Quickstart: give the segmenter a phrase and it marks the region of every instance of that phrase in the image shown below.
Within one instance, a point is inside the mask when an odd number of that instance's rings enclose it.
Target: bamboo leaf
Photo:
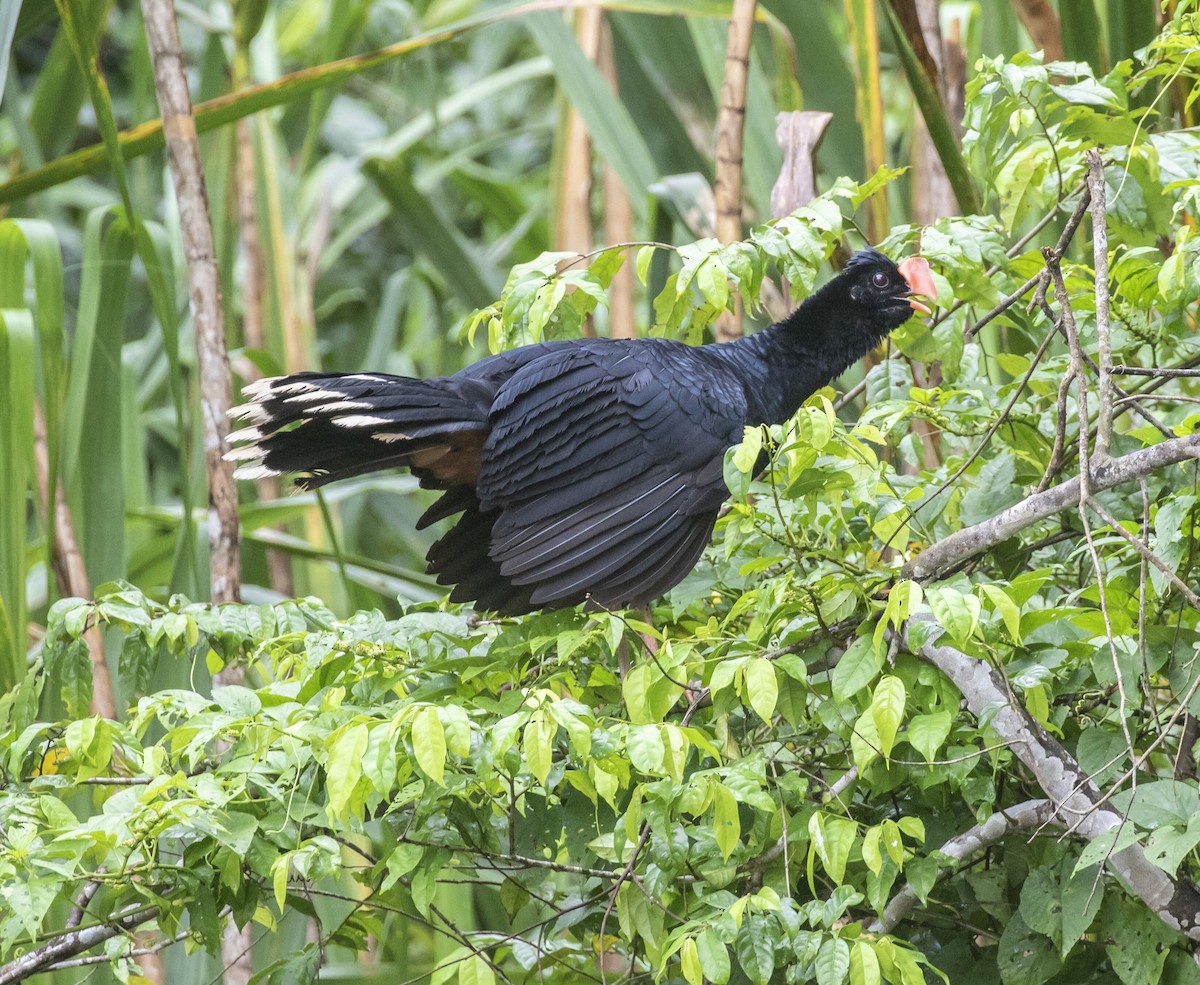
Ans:
[[[79,313],[76,323],[76,343],[69,377],[64,445],[64,481],[79,530],[81,546],[90,579],[94,585],[124,575],[124,524],[111,522],[113,513],[124,514],[124,485],[121,440],[121,353],[125,330],[125,301],[135,240],[123,218],[115,220],[105,229],[103,224],[113,209],[94,209],[86,225]]]
[[[447,279],[448,287],[459,295],[466,307],[479,308],[490,303],[499,293],[500,285],[491,272],[481,269],[481,264],[454,224],[440,213],[429,197],[418,191],[404,162],[398,158],[387,160],[373,158],[363,163],[363,170],[392,205],[394,218],[441,270],[454,273]]]
[[[658,177],[658,169],[644,141],[623,104],[615,98],[611,87],[583,52],[574,34],[557,13],[539,13],[528,17],[525,22],[553,65],[561,90],[583,119],[597,152],[619,175],[638,219],[644,220],[648,213],[649,187]]]
[[[934,85],[921,66],[890,4],[886,3],[884,7],[906,77],[961,210],[965,214],[975,214],[981,209],[979,195],[957,142],[943,104]]]
[[[33,440],[34,325],[28,311],[17,309],[0,310],[0,406],[3,410],[4,427],[0,427],[0,459],[5,465],[0,471],[0,601],[3,607],[4,636],[0,641],[0,694],[13,687],[25,676],[26,598],[25,544],[29,482],[31,473]]]
[[[413,52],[450,40],[469,30],[519,16],[572,7],[578,0],[534,0],[508,4],[411,37],[378,50],[301,70],[272,81],[197,104],[193,109],[198,132],[206,133],[266,109],[291,103],[320,89],[349,79]],[[63,156],[0,185],[0,204],[15,201],[37,192],[103,168],[109,157],[104,145],[93,145]],[[603,8],[674,17],[685,11],[693,16],[728,17],[728,2],[695,2],[694,6],[666,0],[596,0]],[[128,160],[163,148],[162,120],[155,120],[133,127],[118,135],[119,154]]]

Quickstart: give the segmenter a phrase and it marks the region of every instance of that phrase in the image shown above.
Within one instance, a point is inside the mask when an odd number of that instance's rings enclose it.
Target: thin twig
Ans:
[[[1200,369],[1179,368],[1134,367],[1119,364],[1112,367],[1111,372],[1115,375],[1131,375],[1157,377],[1164,379],[1200,377]]]
[[[1102,460],[1108,457],[1111,444],[1113,420],[1113,395],[1111,333],[1109,303],[1108,251],[1106,193],[1103,161],[1099,151],[1091,150],[1087,155],[1089,167],[1088,182],[1092,203],[1091,208],[1093,220],[1093,254],[1095,285],[1096,324],[1098,344],[1099,382],[1099,416],[1094,456]]]
[[[1200,611],[1200,596],[1178,577],[1174,570],[1155,553],[1148,548],[1142,541],[1130,534],[1116,518],[1091,498],[1087,504],[1087,508],[1096,513],[1120,536],[1133,546],[1145,561],[1156,566],[1181,593],[1190,605]],[[1141,596],[1144,600],[1144,589]]]
[[[1009,308],[1038,284],[1048,278],[1046,271],[1042,270],[1028,280],[1015,292],[1004,299],[964,332],[964,339],[970,341],[982,327]],[[1090,193],[1085,186],[1072,214],[1065,225],[1053,250],[1056,255],[1061,256],[1066,250],[1081,222],[1090,202]]]
[[[135,957],[156,954],[175,944],[184,940],[193,935],[194,931],[190,928],[179,932],[173,937],[159,941],[150,946],[132,948],[120,955],[100,954],[60,961],[46,967],[43,971],[50,972],[75,967],[82,967],[110,963],[116,957]]]

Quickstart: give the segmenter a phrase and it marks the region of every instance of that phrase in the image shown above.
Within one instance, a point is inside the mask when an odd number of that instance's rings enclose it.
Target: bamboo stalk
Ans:
[[[34,465],[39,497],[47,518],[47,524],[53,528],[52,567],[62,596],[91,598],[91,587],[75,532],[73,518],[66,500],[62,484],[55,485],[53,506],[49,502],[49,462],[46,420],[40,403],[34,402]],[[91,625],[83,635],[92,665],[93,683],[90,711],[107,719],[117,720],[115,696],[104,652],[101,633],[98,625]],[[53,510],[53,524],[49,522]]]
[[[179,212],[189,288],[189,303],[195,336],[200,379],[200,399],[209,496],[208,529],[210,544],[210,594],[214,604],[240,601],[240,549],[236,487],[231,463],[224,460],[228,413],[232,403],[231,376],[225,342],[218,267],[195,122],[185,72],[173,0],[142,0],[142,9],[172,179]],[[252,975],[250,923],[240,930],[231,920],[222,935],[225,985],[247,985]],[[243,676],[240,666],[217,674],[213,684],[241,683]]]
[[[747,83],[753,24],[758,0],[734,0],[727,42],[724,81],[721,92],[718,125],[714,188],[717,238],[722,244],[740,240],[742,232],[742,207],[743,149]],[[715,329],[717,341],[731,341],[743,335],[740,295],[734,293],[734,311],[723,311],[717,320]]]
[[[603,216],[604,241],[608,244],[631,242],[634,238],[634,217],[632,204],[618,173],[606,163],[602,173],[604,209]],[[636,336],[636,318],[634,298],[634,268],[628,261],[614,275],[609,291],[610,337],[616,338],[632,338]],[[606,22],[602,22],[597,60],[600,71],[613,87],[614,97],[619,99],[617,72],[613,56],[611,32]]]

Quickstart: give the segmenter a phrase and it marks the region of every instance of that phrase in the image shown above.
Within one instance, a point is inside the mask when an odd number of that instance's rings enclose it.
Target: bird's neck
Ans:
[[[753,414],[765,423],[781,423],[789,419],[806,399],[838,376],[877,345],[887,333],[853,307],[847,307],[841,298],[819,290],[781,322],[753,335],[719,347],[730,350],[728,357],[746,377],[746,390]]]

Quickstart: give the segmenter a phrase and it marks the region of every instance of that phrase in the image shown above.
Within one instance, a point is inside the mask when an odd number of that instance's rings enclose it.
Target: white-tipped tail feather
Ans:
[[[261,464],[243,466],[236,469],[234,473],[235,478],[239,480],[253,481],[261,479],[280,475],[282,473]],[[228,454],[225,458],[229,458]]]

